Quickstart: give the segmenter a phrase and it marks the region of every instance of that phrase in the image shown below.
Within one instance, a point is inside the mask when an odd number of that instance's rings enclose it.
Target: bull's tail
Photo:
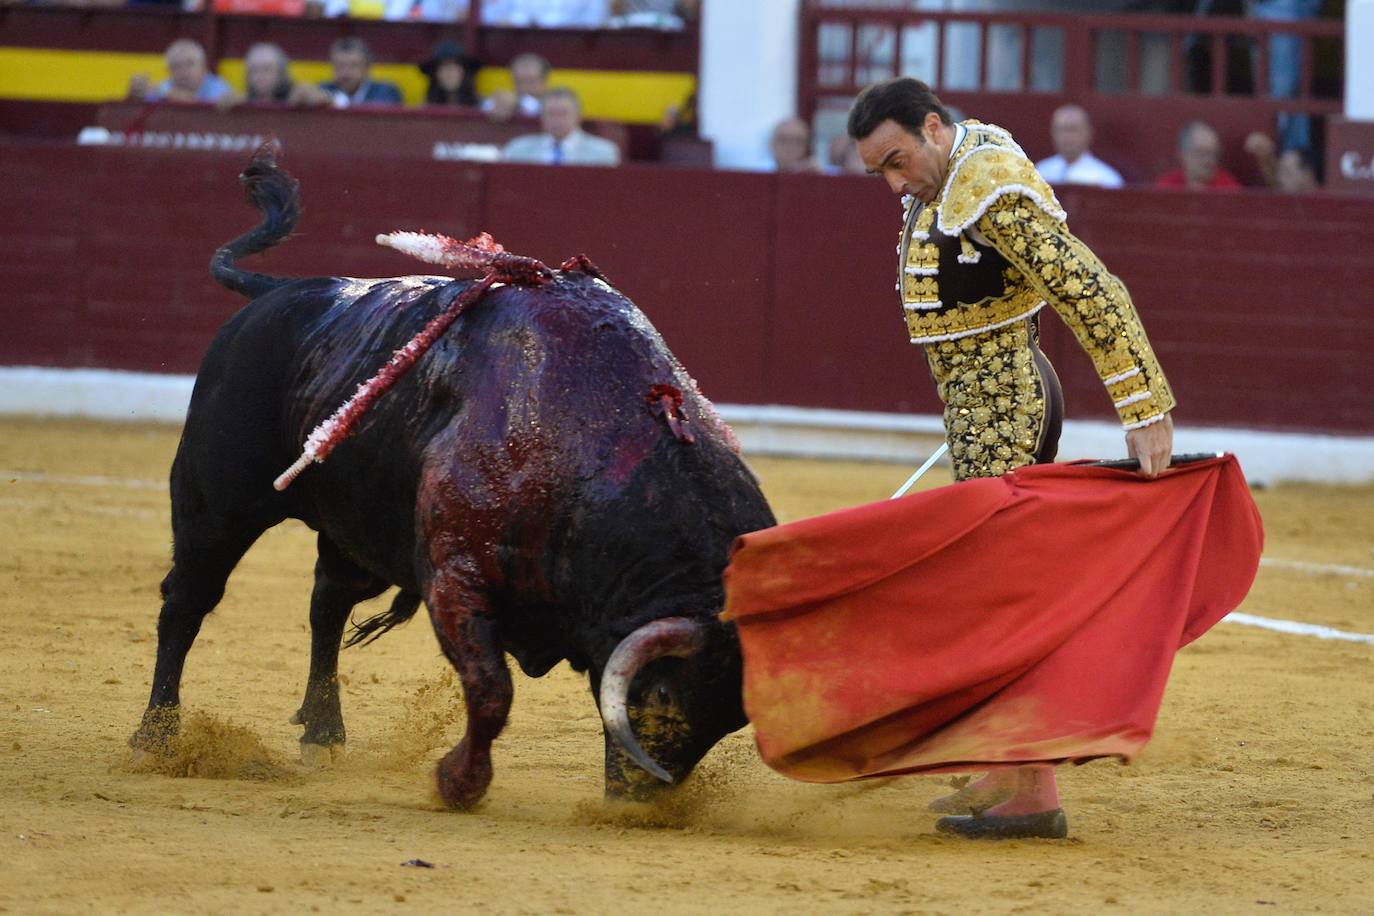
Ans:
[[[396,626],[406,622],[416,613],[421,600],[418,594],[402,590],[395,596],[389,609],[366,619],[360,623],[356,623],[344,644],[346,648],[370,643]]]
[[[240,177],[248,200],[265,216],[261,224],[218,249],[211,260],[210,273],[217,282],[250,298],[257,298],[287,281],[282,279],[240,269],[234,265],[239,258],[263,251],[277,244],[289,235],[297,222],[300,210],[298,182],[278,166],[276,160],[281,145],[275,140],[269,140],[261,145]]]

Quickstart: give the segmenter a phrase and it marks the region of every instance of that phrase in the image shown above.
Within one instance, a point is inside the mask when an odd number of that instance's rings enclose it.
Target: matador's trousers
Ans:
[[[1053,367],[1038,346],[1038,320],[1035,316],[1006,326],[959,339],[925,345],[926,354],[944,409],[944,422],[955,480],[996,476],[1025,465],[1052,461],[1057,453],[1063,414],[1063,393]]]

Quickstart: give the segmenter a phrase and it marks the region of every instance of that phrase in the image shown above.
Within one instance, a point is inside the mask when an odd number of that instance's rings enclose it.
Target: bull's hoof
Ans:
[[[162,764],[174,757],[172,746],[175,735],[151,738],[137,733],[130,739],[131,752],[130,763],[132,770],[159,769]]]
[[[467,752],[465,740],[446,755],[436,767],[436,779],[438,791],[445,804],[456,810],[471,810],[483,798],[492,778],[492,769],[489,754],[471,754]]]
[[[134,765],[138,766],[150,757],[165,757],[171,754],[171,744],[179,732],[180,718],[180,710],[176,707],[160,707],[146,710],[139,727],[130,737],[129,744],[133,750]]]
[[[664,783],[650,774],[646,774],[649,778],[626,782],[606,780],[604,796],[607,801],[616,802],[654,802],[672,794],[677,785]]]
[[[335,748],[343,745],[346,740],[346,732],[341,717],[336,710],[332,716],[328,712],[309,714],[304,706],[293,714],[288,721],[291,725],[303,726],[304,732],[299,740],[302,746],[309,744],[322,747]]]
[[[304,766],[315,768],[322,768],[341,761],[344,755],[344,744],[320,744],[304,741],[300,741],[300,748],[301,761]]]

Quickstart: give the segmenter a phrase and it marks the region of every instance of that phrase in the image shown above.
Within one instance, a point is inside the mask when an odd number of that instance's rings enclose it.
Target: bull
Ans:
[[[302,752],[314,757],[341,747],[346,737],[336,673],[340,648],[354,605],[397,587],[389,609],[356,625],[347,644],[366,642],[408,619],[425,603],[440,647],[458,675],[466,702],[465,734],[436,767],[438,790],[449,806],[466,809],[482,799],[492,777],[491,747],[507,720],[513,692],[507,653],[529,677],[539,677],[564,660],[588,676],[604,725],[606,794],[641,799],[685,778],[715,742],[744,725],[740,647],[734,629],[717,618],[723,603],[722,573],[736,536],[775,524],[767,502],[725,428],[643,313],[591,270],[560,269],[538,288],[499,284],[466,313],[363,419],[352,438],[281,493],[272,484],[314,426],[472,282],[436,276],[277,278],[240,269],[237,260],[275,245],[289,235],[299,216],[299,187],[264,147],[240,177],[263,222],[217,251],[210,269],[217,282],[252,299],[217,332],[200,368],[171,473],[172,567],[162,583],[156,660],[149,705],[130,743],[141,752],[163,752],[179,727],[180,682],[187,654],[237,562],[267,528],[297,518],[319,534],[310,607],[311,658],[303,702],[292,721],[303,726]],[[678,400],[652,405],[646,394],[666,391]]]

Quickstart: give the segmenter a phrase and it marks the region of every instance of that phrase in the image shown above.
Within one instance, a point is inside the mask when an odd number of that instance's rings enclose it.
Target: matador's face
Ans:
[[[868,172],[882,176],[895,194],[912,196],[926,204],[934,200],[943,184],[948,166],[949,146],[942,141],[944,125],[937,114],[932,113],[927,116],[921,136],[916,136],[892,119],[885,120],[870,134],[858,141],[858,150]]]

